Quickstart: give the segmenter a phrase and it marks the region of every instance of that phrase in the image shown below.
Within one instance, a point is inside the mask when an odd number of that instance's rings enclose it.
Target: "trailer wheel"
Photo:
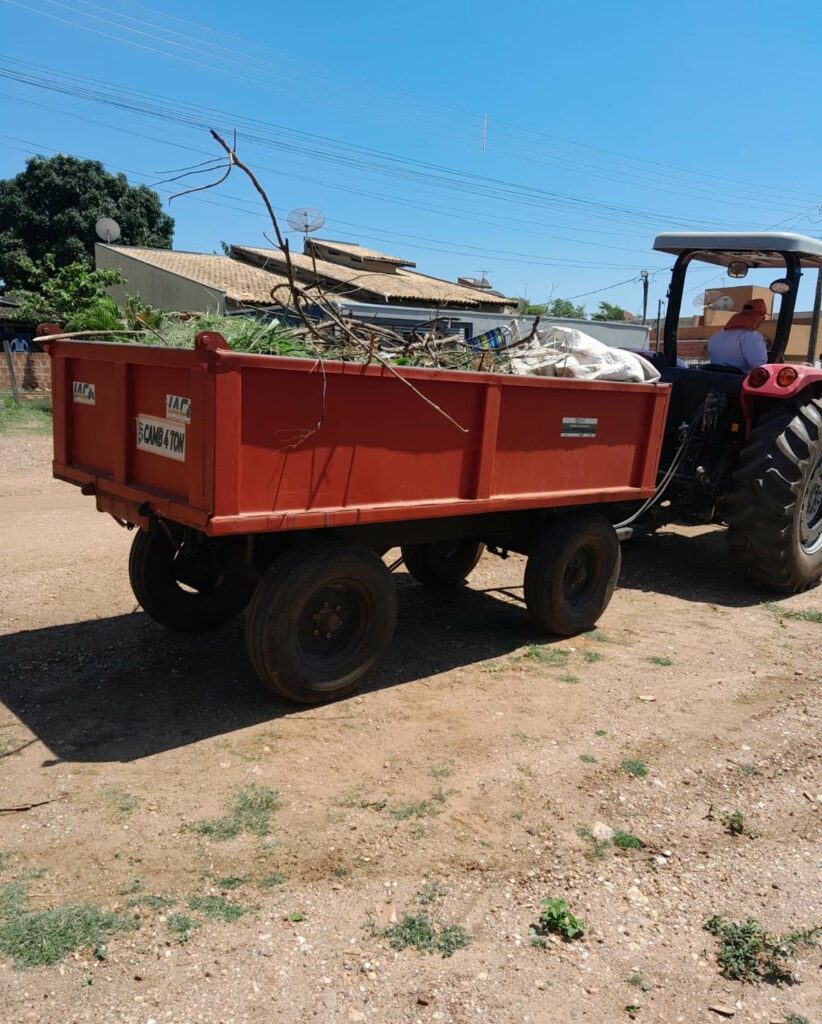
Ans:
[[[740,466],[734,476],[734,490],[728,500],[729,541],[732,557],[757,581],[778,592],[795,593],[814,585],[822,576],[822,398],[817,397],[795,404],[774,406],[752,431],[750,443],[741,453]]]
[[[401,551],[407,569],[417,582],[424,586],[435,589],[445,589],[458,586],[463,583],[477,564],[485,547],[481,542],[470,540],[455,540],[402,546]]]
[[[301,703],[316,704],[346,696],[358,687],[364,675],[382,659],[393,637],[397,613],[396,593],[390,572],[372,549],[363,546],[329,542],[291,552],[276,560],[263,576],[252,597],[246,623],[246,645],[249,658],[263,685],[282,696]]]
[[[527,561],[524,582],[525,601],[531,618],[539,628],[551,633],[571,636],[593,628],[609,603],[616,585],[621,563],[620,544],[613,526],[599,513],[585,513],[561,518],[554,529],[539,540]]]
[[[163,531],[155,528],[147,532],[140,530],[133,540],[129,558],[129,578],[134,595],[145,612],[159,624],[180,632],[194,633],[211,631],[224,625],[241,613],[249,601],[252,589],[247,582],[227,573],[218,550],[218,542],[207,541],[197,546],[191,557],[181,552]]]

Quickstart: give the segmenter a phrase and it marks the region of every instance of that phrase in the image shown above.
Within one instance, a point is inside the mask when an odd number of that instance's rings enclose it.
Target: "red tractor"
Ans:
[[[755,580],[778,592],[795,593],[817,584],[822,576],[822,368],[784,362],[803,267],[822,268],[822,241],[788,233],[664,233],[655,238],[654,249],[677,256],[670,285],[663,351],[654,356],[663,380],[672,385],[657,495],[628,520],[640,531],[674,519],[691,518],[727,524],[732,557]],[[684,366],[677,353],[679,320],[687,269],[696,261],[727,268],[732,277],[744,277],[751,269],[774,268],[782,275],[771,282],[770,289],[782,299],[767,363],[747,373],[725,365]]]

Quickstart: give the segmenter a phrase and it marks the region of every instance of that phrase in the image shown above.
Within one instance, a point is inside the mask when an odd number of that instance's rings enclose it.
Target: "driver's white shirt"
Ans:
[[[757,331],[748,329],[722,329],[711,337],[708,343],[708,358],[711,363],[734,366],[746,372],[767,362],[767,348],[763,335]]]

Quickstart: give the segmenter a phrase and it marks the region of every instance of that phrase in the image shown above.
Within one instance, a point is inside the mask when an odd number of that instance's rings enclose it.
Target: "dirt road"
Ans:
[[[326,707],[302,710],[263,694],[244,659],[240,622],[208,639],[169,635],[137,609],[125,575],[130,536],[71,487],[50,480],[48,438],[4,435],[0,443],[0,806],[15,809],[0,816],[0,1017],[5,1022],[156,1024],[359,1021],[380,1024],[661,1021],[822,1021],[819,948],[799,947],[789,962],[795,984],[731,981],[720,975],[719,940],[702,926],[715,913],[783,933],[822,925],[822,778],[819,765],[822,623],[794,615],[822,610],[821,590],[769,605],[729,569],[721,530],[676,528],[626,547],[622,585],[596,634],[548,644],[530,630],[521,602],[522,559],[484,558],[466,590],[432,597],[399,572],[400,626],[390,658],[360,696]],[[545,897],[564,899],[584,924],[584,935],[569,941],[535,926]]]

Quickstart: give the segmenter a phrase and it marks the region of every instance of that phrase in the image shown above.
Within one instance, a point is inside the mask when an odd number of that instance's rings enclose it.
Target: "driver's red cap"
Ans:
[[[734,314],[725,325],[725,329],[756,329],[767,315],[767,306],[764,300],[760,298],[756,298],[745,303],[740,311]]]

